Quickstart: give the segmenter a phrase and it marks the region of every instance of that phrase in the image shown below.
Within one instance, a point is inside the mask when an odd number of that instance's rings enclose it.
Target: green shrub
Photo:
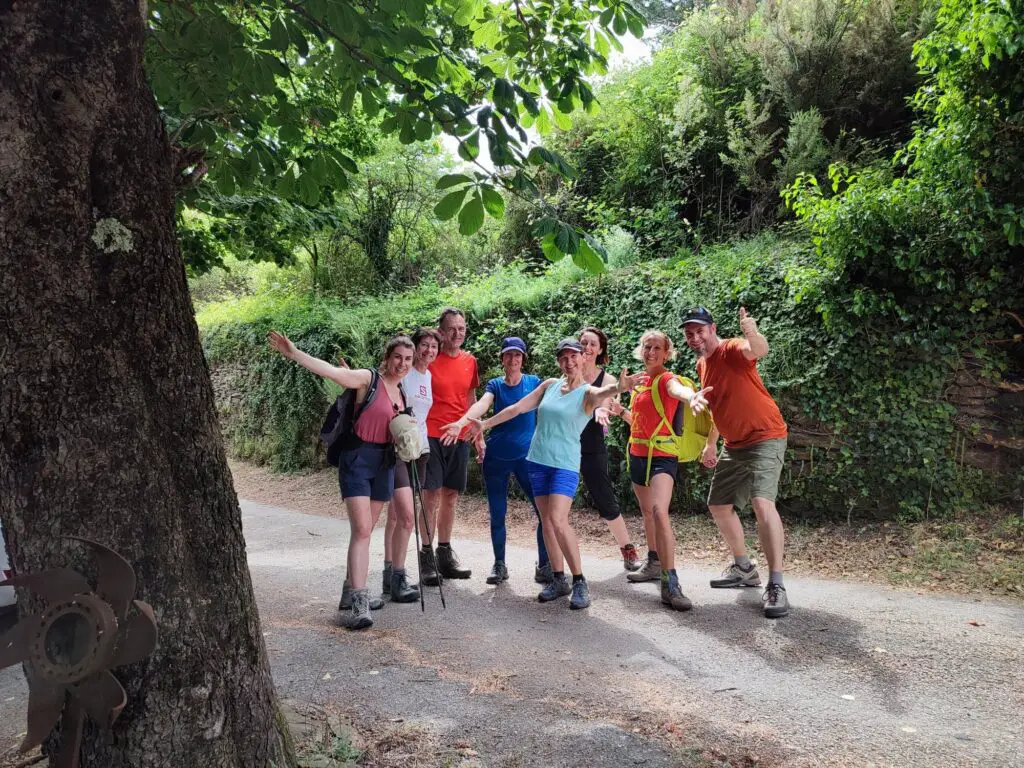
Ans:
[[[648,328],[665,329],[680,345],[679,309],[698,303],[714,311],[722,337],[738,334],[738,307],[745,306],[758,321],[772,348],[758,368],[791,425],[790,461],[782,479],[782,503],[786,509],[811,515],[876,516],[938,514],[980,499],[997,499],[1000,479],[963,466],[964,430],[954,426],[954,408],[939,397],[954,370],[955,348],[911,354],[906,345],[893,342],[898,330],[863,324],[860,330],[836,324],[820,297],[834,288],[840,274],[801,237],[762,236],[733,244],[704,248],[700,254],[640,264],[586,279],[567,261],[535,278],[512,267],[457,287],[430,285],[386,299],[346,304],[331,300],[246,298],[229,306],[209,305],[198,314],[207,356],[215,371],[234,370],[232,392],[241,393],[240,403],[225,424],[231,450],[287,471],[316,465],[316,432],[330,396],[320,380],[269,352],[264,336],[271,327],[286,332],[302,349],[329,360],[344,353],[354,365],[374,365],[388,336],[433,321],[444,305],[460,306],[468,313],[468,349],[478,356],[484,378],[501,374],[495,352],[504,336],[514,334],[526,339],[531,348],[530,369],[541,376],[558,375],[552,351],[557,340],[592,322],[610,334],[611,370],[640,365],[631,355],[640,334]],[[675,508],[702,511],[709,473],[692,465],[682,468]],[[616,421],[609,438],[613,470],[623,503],[636,508],[622,464],[627,430]],[[695,376],[694,357],[684,346],[674,366],[680,372]]]

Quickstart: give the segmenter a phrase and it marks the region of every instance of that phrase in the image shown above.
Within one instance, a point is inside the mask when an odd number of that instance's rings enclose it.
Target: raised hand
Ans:
[[[621,370],[618,380],[618,387],[620,392],[626,392],[630,391],[640,383],[644,375],[645,374],[641,373],[630,375],[626,367]]]
[[[707,399],[707,394],[713,390],[713,387],[706,387],[694,393],[690,400],[689,405],[694,416],[698,415],[709,408],[709,403]]]
[[[611,418],[611,414],[608,408],[600,407],[594,411],[594,417],[598,424],[602,426],[608,426]]]
[[[272,348],[287,358],[291,358],[297,350],[293,343],[284,335],[275,331],[268,332],[268,340]]]
[[[441,443],[445,445],[452,445],[456,443],[465,425],[460,420],[446,425],[442,429]]]
[[[610,398],[607,408],[609,412],[612,416],[618,416],[622,414],[625,408],[617,398]]]
[[[741,331],[744,337],[748,337],[757,334],[758,330],[754,318],[749,315],[744,307],[741,306],[739,310],[739,322]]]

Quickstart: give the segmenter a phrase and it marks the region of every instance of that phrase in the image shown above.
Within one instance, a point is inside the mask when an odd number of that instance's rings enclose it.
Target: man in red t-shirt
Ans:
[[[470,579],[471,570],[462,568],[450,544],[454,523],[455,510],[459,494],[466,490],[469,458],[469,446],[464,435],[455,445],[443,445],[444,426],[460,419],[476,400],[479,378],[476,357],[461,349],[466,337],[466,321],[463,311],[448,307],[441,314],[438,324],[442,340],[440,352],[429,368],[431,376],[433,400],[426,422],[430,448],[423,488],[431,524],[436,509],[438,541],[436,570],[445,578]],[[421,576],[425,585],[437,584],[437,578],[430,557],[429,543],[425,543],[420,555]],[[482,440],[476,443],[478,456],[483,457]]]
[[[771,570],[763,598],[765,615],[772,619],[788,614],[788,600],[783,582],[784,529],[775,504],[785,453],[788,430],[777,405],[766,389],[757,370],[756,362],[768,354],[768,343],[744,308],[738,311],[743,338],[721,340],[717,334],[717,326],[707,308],[686,309],[682,318],[687,344],[698,354],[697,369],[702,387],[709,390],[708,399],[715,424],[701,460],[705,467],[715,468],[708,504],[717,526],[733,553],[734,561],[719,578],[711,581],[712,588],[760,586],[760,576],[747,555],[743,530],[737,511],[750,502],[757,519],[759,540]],[[720,433],[726,443],[719,458],[717,454],[717,439]]]

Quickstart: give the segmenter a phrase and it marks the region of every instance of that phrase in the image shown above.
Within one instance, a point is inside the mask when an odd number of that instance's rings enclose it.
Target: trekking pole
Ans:
[[[414,523],[414,531],[417,556],[419,556],[421,546],[415,507],[416,503],[415,494],[414,495],[413,501]],[[422,578],[422,573],[421,569],[417,568],[418,574],[418,588],[421,606],[421,612],[425,612],[424,584]],[[407,468],[411,479],[415,475],[415,461],[407,462]]]
[[[436,568],[437,563],[436,554],[433,544],[433,532],[429,526],[423,501],[422,492],[418,475],[418,469],[415,461],[410,463],[412,481],[416,497],[418,497],[423,524],[428,537],[427,543],[431,558],[434,563]],[[438,569],[437,574],[439,591],[442,607],[446,609],[446,604],[443,589],[443,582],[444,578]]]

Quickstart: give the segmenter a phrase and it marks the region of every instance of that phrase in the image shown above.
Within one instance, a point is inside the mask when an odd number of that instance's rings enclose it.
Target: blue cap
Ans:
[[[573,351],[582,354],[583,350],[581,345],[577,339],[573,338],[564,338],[556,345],[556,358],[560,357],[564,351]]]
[[[715,323],[711,314],[705,307],[693,307],[685,310],[682,314],[682,320],[681,324],[685,326],[690,324],[709,325]]]
[[[525,343],[520,337],[507,337],[503,340],[501,350],[499,354],[499,358],[507,352],[516,351],[521,352],[525,357],[527,354],[527,348]]]

